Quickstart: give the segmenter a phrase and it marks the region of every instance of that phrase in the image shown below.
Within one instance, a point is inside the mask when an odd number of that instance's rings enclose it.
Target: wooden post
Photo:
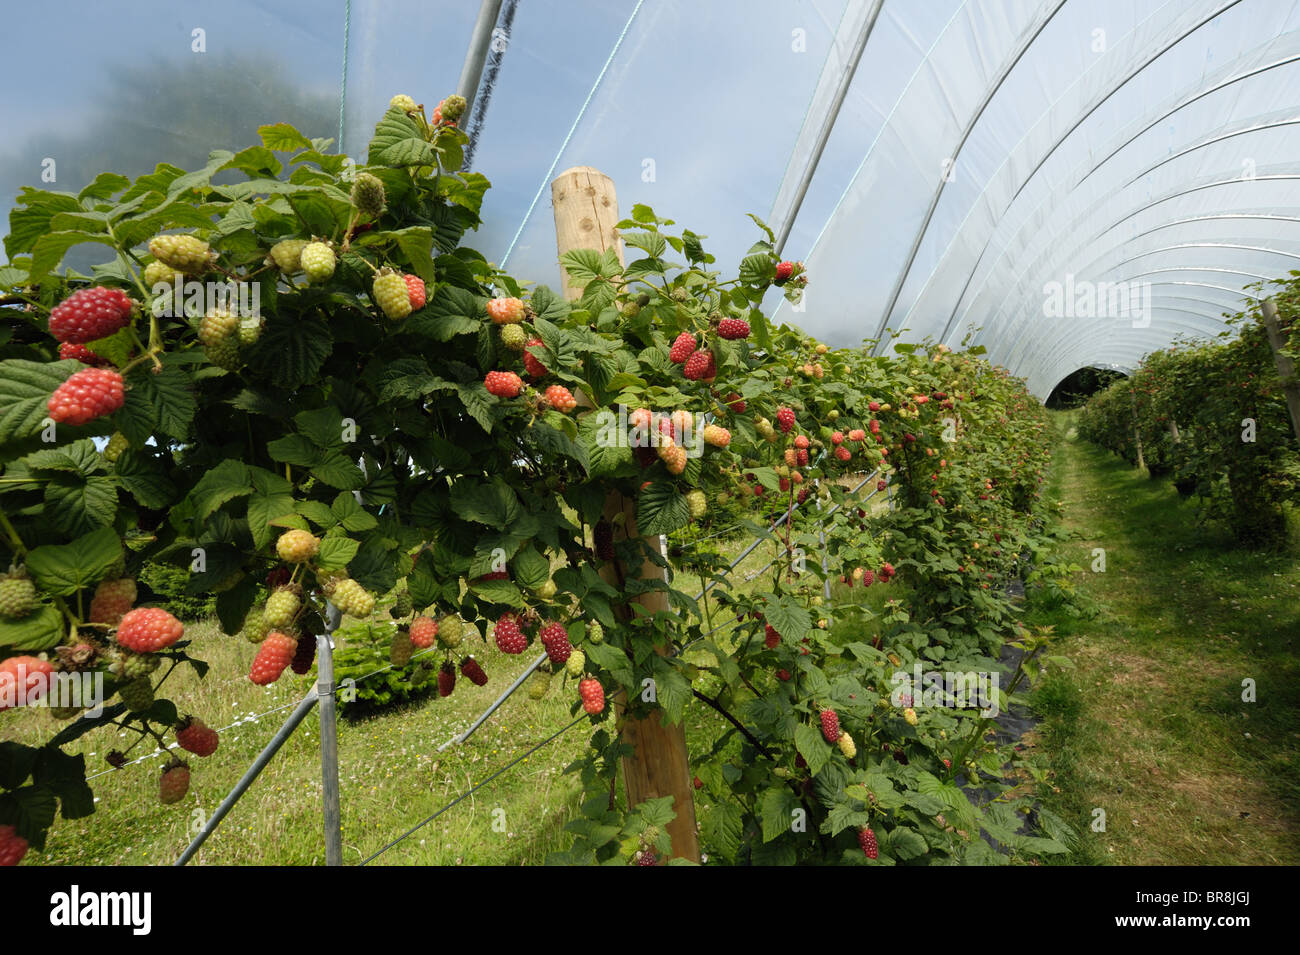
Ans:
[[[1300,381],[1297,377],[1293,360],[1281,350],[1285,343],[1280,327],[1278,311],[1274,299],[1270,297],[1262,302],[1262,322],[1272,349],[1296,436],[1300,440]]]
[[[693,802],[693,789],[683,724],[664,726],[657,711],[644,720],[624,719],[622,706],[618,707],[620,739],[634,748],[634,754],[623,761],[622,768],[629,807],[654,797],[673,796],[676,818],[666,828],[672,840],[673,856],[699,861],[699,845]],[[623,245],[615,227],[619,218],[615,185],[608,176],[590,167],[574,167],[563,172],[551,183],[558,254],[585,247],[603,251],[615,247],[620,264],[624,262]],[[607,497],[603,516],[614,525],[616,538],[637,539],[636,500],[616,492]],[[666,579],[663,569],[647,558],[639,568],[606,565],[601,576],[617,587],[620,574],[626,579]],[[635,601],[650,611],[668,611],[667,593],[653,592],[638,596]],[[582,288],[570,287],[567,275],[562,286],[566,299],[577,300]],[[651,549],[662,552],[662,537],[642,538]],[[630,617],[630,610],[620,616]]]
[[[1145,467],[1142,443],[1138,427],[1136,411],[1136,405],[1132,383],[1130,383],[1130,400],[1133,430],[1135,442],[1137,458],[1137,465],[1140,469]]]

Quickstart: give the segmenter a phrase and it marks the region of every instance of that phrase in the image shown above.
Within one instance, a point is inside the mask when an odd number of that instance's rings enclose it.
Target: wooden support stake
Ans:
[[[1142,442],[1139,432],[1137,419],[1136,406],[1132,383],[1130,383],[1130,398],[1133,433],[1135,441],[1137,458],[1137,467],[1140,469],[1145,468]]]
[[[1274,356],[1296,437],[1300,441],[1300,381],[1297,377],[1293,360],[1282,351],[1285,341],[1280,327],[1278,311],[1274,300],[1271,296],[1262,302],[1262,319]]]
[[[667,827],[675,856],[699,862],[699,846],[684,725],[664,726],[657,711],[645,720],[624,718],[621,705],[618,710],[620,739],[634,748],[634,754],[621,763],[629,807],[651,798],[673,796],[676,818]],[[563,172],[551,183],[558,254],[585,247],[602,251],[615,247],[620,264],[624,263],[623,246],[614,225],[619,221],[617,197],[612,179],[591,167],[574,167]],[[616,538],[637,539],[636,500],[614,492],[605,501],[604,517],[614,525]],[[608,565],[602,568],[601,576],[617,587],[619,579],[667,579],[663,569],[647,558],[640,568]],[[652,592],[635,597],[636,602],[652,612],[669,610],[666,592]],[[581,287],[570,287],[567,275],[563,284],[564,297],[572,301],[581,297]],[[642,538],[654,551],[662,551],[661,537]]]

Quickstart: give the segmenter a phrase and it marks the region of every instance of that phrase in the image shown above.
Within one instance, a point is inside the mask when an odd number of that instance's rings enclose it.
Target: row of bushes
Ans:
[[[1209,516],[1227,522],[1235,536],[1245,545],[1276,548],[1286,540],[1286,505],[1300,500],[1300,447],[1291,423],[1272,348],[1257,308],[1229,317],[1230,328],[1216,341],[1182,341],[1146,357],[1135,373],[1093,396],[1079,414],[1079,434],[1137,465],[1140,454],[1152,477],[1171,475],[1180,494],[1197,496]],[[1285,351],[1296,354],[1298,341],[1292,334],[1300,301],[1300,273],[1293,273],[1276,296]]]

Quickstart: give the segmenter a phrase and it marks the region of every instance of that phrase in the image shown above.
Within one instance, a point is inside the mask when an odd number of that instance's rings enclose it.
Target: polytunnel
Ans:
[[[337,871],[385,866],[999,866],[1000,889],[1031,865],[1036,883],[1106,865],[1068,915],[1070,933],[1141,927],[1250,927],[1250,880],[1206,868],[1300,863],[1296,653],[1300,603],[1300,3],[1281,0],[152,0],[54,0],[6,11],[0,162],[0,868],[24,867],[5,900],[24,930],[92,925],[248,940],[249,920],[209,917],[227,898],[202,883],[218,865],[328,867],[293,884],[353,902],[315,919],[282,905],[284,879],[240,881],[268,928],[374,939],[373,910],[403,914],[387,884]],[[1148,865],[1198,866],[1205,876],[1180,893],[1151,891]],[[934,911],[934,892],[891,894],[888,927]],[[142,863],[127,892],[76,869]],[[1061,936],[1060,905],[1016,911]]]
[[[969,336],[1042,396],[1068,372],[1088,364],[1126,366],[1181,335],[1212,335],[1251,299],[1244,287],[1285,274],[1299,260],[1300,42],[1295,5],[1266,0],[1117,0],[850,2],[616,0],[593,9],[554,1],[488,3],[484,81],[468,130],[475,136],[473,164],[492,179],[479,243],[487,256],[538,282],[556,281],[546,185],[560,169],[592,165],[612,176],[626,205],[639,201],[709,236],[721,260],[739,256],[755,234],[744,213],[755,213],[789,236],[783,251],[806,262],[814,278],[798,314],[783,304],[777,315],[836,345],[900,335],[956,344]],[[170,5],[140,2],[129,19],[99,5],[85,10],[60,71],[45,71],[38,47],[12,49],[2,68],[10,89],[37,72],[60,108],[11,96],[2,109],[8,142],[0,158],[0,195],[10,197],[24,184],[79,188],[100,159],[132,175],[161,156],[182,166],[202,161],[209,141],[252,141],[257,124],[287,119],[358,154],[391,91],[410,88],[428,96],[455,87],[480,14],[473,4],[339,0],[323,3]],[[28,12],[33,28],[56,29],[65,13],[51,4]]]

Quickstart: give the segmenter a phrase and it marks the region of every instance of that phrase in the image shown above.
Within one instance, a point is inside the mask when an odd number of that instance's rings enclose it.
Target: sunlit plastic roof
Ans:
[[[857,44],[871,30],[783,251],[809,265],[811,281],[801,312],[781,302],[776,315],[834,344],[853,344],[889,328],[955,345],[968,335],[1042,395],[1080,365],[1130,368],[1146,353],[1183,334],[1213,335],[1246,301],[1243,286],[1300,268],[1300,11],[1291,0],[883,0],[608,0],[504,0],[489,64],[490,87],[473,163],[493,181],[480,232],[467,241],[523,279],[559,284],[547,184],[569,165],[594,165],[614,178],[624,210],[641,201],[699,233],[724,267],[735,263],[757,235],[745,212],[785,223]],[[473,0],[343,0],[102,4],[58,1],[17,10],[0,72],[10,93],[0,106],[0,214],[23,184],[75,192],[103,167],[135,175],[162,161],[198,166],[209,149],[252,143],[258,124],[286,120],[315,136],[332,136],[357,157],[392,94],[404,91],[431,105],[455,89],[479,7]]]

